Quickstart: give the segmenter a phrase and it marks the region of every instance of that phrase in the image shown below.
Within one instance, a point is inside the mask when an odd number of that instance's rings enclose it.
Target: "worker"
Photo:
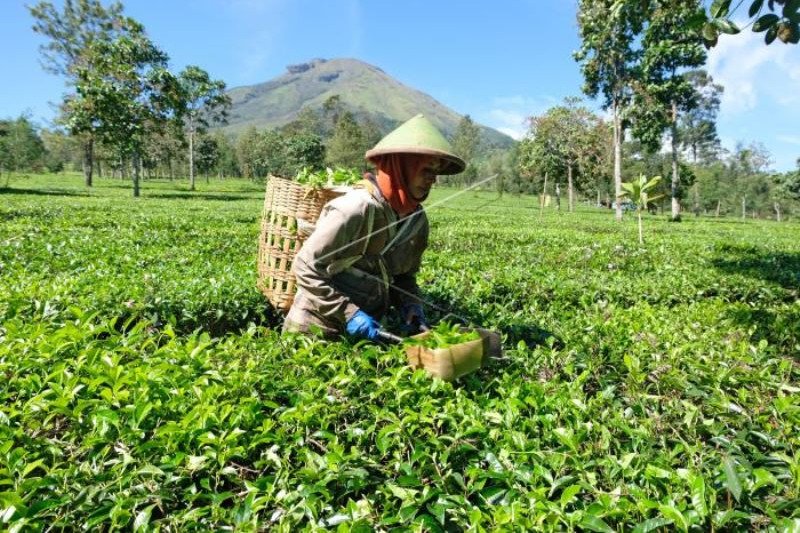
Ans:
[[[329,202],[323,209],[315,228],[296,256],[292,268],[297,280],[298,291],[284,323],[284,330],[319,334],[330,339],[345,332],[356,338],[379,340],[380,319],[393,307],[398,311],[401,322],[410,329],[425,326],[426,322],[416,278],[422,255],[428,244],[429,224],[421,205],[427,198],[437,175],[457,174],[464,170],[465,162],[454,153],[449,143],[427,118],[418,114],[387,135],[364,156],[378,171],[369,175],[349,192]]]

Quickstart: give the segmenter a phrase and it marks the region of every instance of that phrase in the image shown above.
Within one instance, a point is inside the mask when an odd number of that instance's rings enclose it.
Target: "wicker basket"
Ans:
[[[274,176],[269,176],[266,187],[258,251],[258,287],[274,307],[285,312],[291,307],[296,290],[295,277],[291,270],[293,258],[313,229],[324,205],[329,201],[343,194],[342,190],[310,188],[290,180]]]

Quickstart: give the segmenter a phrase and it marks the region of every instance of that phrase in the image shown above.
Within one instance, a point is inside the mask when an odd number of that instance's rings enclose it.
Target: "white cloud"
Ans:
[[[735,36],[722,36],[718,44],[708,54],[708,69],[715,81],[722,84],[725,88],[722,98],[720,110],[721,116],[731,116],[755,109],[765,100],[771,100],[782,105],[789,105],[800,101],[800,59],[794,46],[788,46],[778,41],[768,46],[764,44],[764,33],[756,33],[747,29]]]
[[[479,121],[516,139],[521,139],[527,131],[528,127],[527,121],[529,117],[540,114],[561,101],[552,96],[532,97],[520,95],[513,95],[494,98],[489,104],[489,108],[476,114]]]
[[[515,139],[520,139],[525,133],[527,129],[527,116],[518,112],[501,109],[492,109],[489,114],[492,127],[499,130]]]
[[[777,135],[776,138],[779,141],[790,144],[800,145],[800,135]]]

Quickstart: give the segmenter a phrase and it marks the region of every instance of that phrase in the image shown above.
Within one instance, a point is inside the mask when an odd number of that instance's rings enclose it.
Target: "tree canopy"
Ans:
[[[151,42],[140,25],[132,23],[130,33],[119,37],[110,42],[98,41],[91,44],[87,52],[88,63],[77,68],[76,95],[67,101],[69,127],[73,133],[92,131],[123,155],[132,157],[134,162],[134,196],[139,195],[138,164],[147,133],[162,128],[168,120],[181,118],[184,107],[183,93],[177,78],[167,70],[168,56]]]
[[[221,80],[212,80],[208,72],[195,65],[190,65],[178,74],[178,79],[185,103],[185,109],[183,110],[185,131],[188,138],[189,172],[190,190],[195,190],[194,167],[194,138],[197,133],[204,133],[209,124],[216,123],[225,123],[231,104],[231,98],[225,93],[226,83]]]

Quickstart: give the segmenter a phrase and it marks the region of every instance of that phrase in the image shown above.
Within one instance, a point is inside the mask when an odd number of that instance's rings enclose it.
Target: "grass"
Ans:
[[[352,342],[321,342],[277,333],[280,321],[255,288],[255,255],[263,186],[238,180],[202,182],[194,193],[183,182],[145,181],[142,198],[133,200],[128,182],[101,179],[88,191],[77,175],[16,177],[0,193],[0,414],[0,520],[9,530],[88,527],[174,531],[219,529],[456,530],[792,530],[800,527],[800,307],[800,224],[688,217],[678,224],[647,216],[644,247],[639,245],[634,217],[615,224],[612,212],[582,207],[575,213],[539,212],[535,198],[467,192],[430,209],[431,245],[419,276],[434,321],[449,313],[503,333],[505,358],[450,385],[408,368],[399,349]],[[427,204],[432,206],[455,191],[437,190]]]

